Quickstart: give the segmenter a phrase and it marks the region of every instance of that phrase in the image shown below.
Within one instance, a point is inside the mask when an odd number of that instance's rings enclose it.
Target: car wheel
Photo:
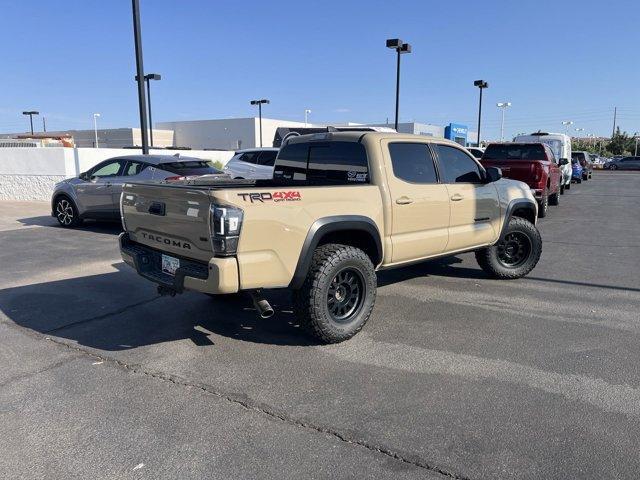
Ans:
[[[317,248],[313,255],[312,264],[302,287],[294,292],[294,309],[299,319],[310,334],[323,343],[337,343],[353,337],[368,321],[375,302],[377,282],[374,266],[368,256],[360,249],[350,246],[338,244],[327,244]]]
[[[542,242],[540,234],[535,225],[523,218],[512,217],[501,238],[495,245],[475,252],[476,259],[480,267],[491,276],[501,279],[513,279],[520,278],[528,274],[536,265],[540,258],[542,250]]]
[[[547,217],[546,216],[548,212],[549,200],[548,192],[545,190],[543,193],[541,200],[539,202],[538,217],[541,218]]]
[[[582,178],[577,178],[576,181],[576,183],[580,184],[581,182],[582,184]]]
[[[556,206],[560,205],[559,204],[560,198],[559,199],[560,194],[561,186],[558,191],[554,194],[549,196],[549,205]]]
[[[566,190],[570,190],[571,186],[571,180],[565,187]]]
[[[612,165],[608,168],[611,170],[616,170],[618,169],[617,165]]]
[[[565,190],[565,185],[566,184],[562,183],[560,185],[560,195],[563,195]]]
[[[72,228],[78,226],[81,222],[77,209],[72,200],[65,196],[60,196],[56,199],[55,206],[55,212],[56,218],[61,226],[67,228]]]

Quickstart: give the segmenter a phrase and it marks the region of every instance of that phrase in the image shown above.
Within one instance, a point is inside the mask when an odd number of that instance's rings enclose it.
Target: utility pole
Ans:
[[[137,84],[141,134],[142,146],[142,153],[146,155],[149,153],[148,131],[146,109],[146,103],[144,83],[144,78],[143,57],[141,35],[140,19],[139,0],[132,0],[132,7],[134,34],[135,53],[136,57]]]
[[[617,107],[614,107],[613,127],[612,134],[612,138],[615,136],[616,130],[617,110]]]
[[[43,132],[45,132],[45,134],[47,130],[46,129],[46,119],[43,115],[42,119],[43,121]]]

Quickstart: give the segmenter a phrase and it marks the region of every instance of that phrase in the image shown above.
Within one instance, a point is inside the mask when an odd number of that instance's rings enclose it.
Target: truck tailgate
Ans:
[[[166,252],[207,262],[212,256],[212,250],[209,227],[210,194],[207,189],[180,186],[172,187],[165,184],[125,184],[121,200],[121,211],[127,231],[131,240]]]
[[[504,177],[530,184],[534,181],[535,175],[534,162],[519,160],[510,161],[506,160],[488,160],[482,159],[481,162],[484,167],[497,167],[501,169]]]

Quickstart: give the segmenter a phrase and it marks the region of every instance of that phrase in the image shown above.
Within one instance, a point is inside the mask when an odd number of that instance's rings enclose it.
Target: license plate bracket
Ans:
[[[176,270],[180,267],[180,260],[177,258],[168,255],[162,254],[161,262],[161,266],[162,272],[175,277]]]

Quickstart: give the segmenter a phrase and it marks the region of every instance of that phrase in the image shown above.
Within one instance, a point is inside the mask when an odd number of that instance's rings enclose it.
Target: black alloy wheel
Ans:
[[[334,321],[338,323],[348,323],[352,318],[358,314],[362,306],[366,291],[366,285],[361,273],[357,270],[350,268],[346,268],[337,273],[331,282],[327,294],[327,305],[328,311]]]
[[[498,261],[506,268],[517,268],[526,262],[530,255],[532,248],[532,244],[531,240],[524,232],[516,231],[507,234],[501,242],[497,246]]]

